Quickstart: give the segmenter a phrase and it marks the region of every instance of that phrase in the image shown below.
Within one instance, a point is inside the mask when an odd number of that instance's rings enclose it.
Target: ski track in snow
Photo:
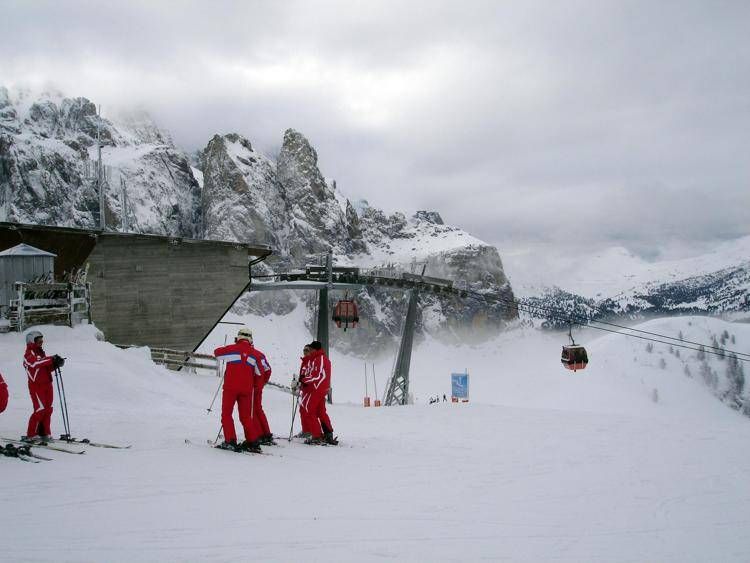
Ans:
[[[94,339],[94,327],[73,328],[42,327],[48,351],[69,357],[64,373],[73,434],[102,441],[134,444],[131,450],[88,449],[83,457],[45,451],[54,461],[32,465],[0,457],[2,561],[384,561],[747,561],[750,544],[750,421],[719,402],[698,378],[684,377],[681,362],[658,347],[649,355],[641,342],[610,335],[589,342],[591,364],[587,370],[571,375],[558,366],[560,338],[532,331],[507,333],[481,346],[446,347],[429,338],[413,352],[411,384],[417,403],[409,407],[360,408],[364,387],[362,361],[332,353],[335,403],[329,410],[344,447],[311,447],[282,440],[278,448],[265,448],[278,456],[238,456],[184,444],[185,437],[199,443],[217,435],[220,407],[205,413],[218,382],[213,375],[181,375],[153,365],[145,349],[122,350]],[[285,384],[296,367],[298,348],[311,337],[302,329],[300,307],[287,317],[246,318],[275,369],[273,380]],[[31,407],[21,363],[22,335],[0,335],[0,368],[12,392],[8,410],[0,416],[0,435],[22,434]],[[750,326],[693,317],[646,322],[647,329],[671,333],[683,330],[687,339],[707,340],[707,332],[727,329],[737,337],[736,350],[749,352]],[[277,435],[288,435],[292,397],[268,387],[264,396],[271,425]],[[427,405],[428,397],[449,392],[449,373],[469,368],[472,403]],[[376,363],[381,394],[393,359],[387,356]],[[205,348],[224,342],[223,328],[212,334]],[[58,409],[53,413],[53,432],[61,432]],[[666,370],[656,367],[661,356],[669,360]],[[652,389],[659,388],[659,403],[652,402]]]

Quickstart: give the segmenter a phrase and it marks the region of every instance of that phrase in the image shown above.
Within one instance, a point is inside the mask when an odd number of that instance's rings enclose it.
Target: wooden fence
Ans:
[[[31,325],[49,324],[73,326],[85,320],[91,324],[90,284],[60,283],[38,283],[16,282],[14,285],[16,293],[16,299],[10,300],[8,319],[11,327],[21,332]]]

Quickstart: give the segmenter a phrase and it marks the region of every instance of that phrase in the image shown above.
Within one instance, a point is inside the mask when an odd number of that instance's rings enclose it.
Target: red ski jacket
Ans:
[[[303,359],[300,371],[300,382],[305,386],[311,386],[315,391],[323,390],[327,391],[330,387],[331,379],[331,363],[322,350],[315,350]]]
[[[247,340],[241,340],[236,343],[215,349],[214,354],[217,359],[226,361],[224,385],[225,389],[241,392],[251,392],[254,386],[263,385],[267,376],[270,377],[271,369],[263,353],[256,349]]]
[[[8,392],[7,385],[4,381],[2,375],[0,375],[0,414],[6,409],[8,402]]]
[[[53,365],[53,357],[47,356],[41,346],[30,342],[27,346],[23,363],[28,379],[29,385],[40,385],[52,383]]]

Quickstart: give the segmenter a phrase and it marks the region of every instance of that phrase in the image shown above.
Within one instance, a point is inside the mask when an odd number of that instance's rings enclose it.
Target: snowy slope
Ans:
[[[513,560],[519,561],[745,561],[750,544],[746,532],[750,511],[750,422],[715,399],[700,380],[683,375],[682,361],[664,350],[644,351],[642,343],[613,336],[589,340],[592,364],[586,371],[571,375],[558,366],[559,341],[540,332],[506,333],[500,340],[475,348],[446,349],[429,340],[414,352],[412,378],[417,404],[408,407],[361,409],[362,363],[333,354],[336,403],[329,410],[345,447],[314,448],[293,444],[270,449],[276,457],[240,456],[182,443],[186,436],[196,441],[215,436],[219,415],[205,413],[218,381],[213,376],[181,375],[152,365],[144,349],[124,351],[94,339],[92,327],[44,327],[48,350],[67,356],[65,380],[74,433],[104,440],[133,442],[132,451],[89,449],[83,457],[51,452],[54,462],[32,465],[0,457],[3,543],[2,561],[372,561],[386,559],[417,561]],[[308,338],[295,315],[251,319],[258,346],[266,350],[280,382],[296,369],[296,349]],[[12,391],[9,409],[0,416],[0,435],[21,433],[30,405],[21,368],[22,336],[0,334],[0,368]],[[732,325],[714,319],[685,318],[656,321],[647,328],[683,332],[688,339],[727,329],[735,336],[737,349],[750,353],[750,325]],[[470,369],[473,402],[463,405],[425,405],[428,395],[446,392],[450,370]],[[289,431],[290,396],[270,390],[266,392],[267,412],[277,435]],[[385,378],[387,358],[376,369]],[[660,355],[668,361],[665,370],[657,365]],[[210,338],[223,342],[223,328]],[[57,412],[52,423],[60,430]]]

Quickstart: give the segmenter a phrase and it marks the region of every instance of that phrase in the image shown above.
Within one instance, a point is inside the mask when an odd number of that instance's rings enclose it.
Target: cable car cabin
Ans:
[[[358,312],[356,304],[353,300],[345,299],[338,301],[335,307],[332,319],[340,329],[343,325],[345,330],[350,327],[355,329],[359,321]]]
[[[579,345],[568,345],[562,347],[561,363],[566,369],[574,371],[586,369],[588,361],[587,353],[584,347]]]

